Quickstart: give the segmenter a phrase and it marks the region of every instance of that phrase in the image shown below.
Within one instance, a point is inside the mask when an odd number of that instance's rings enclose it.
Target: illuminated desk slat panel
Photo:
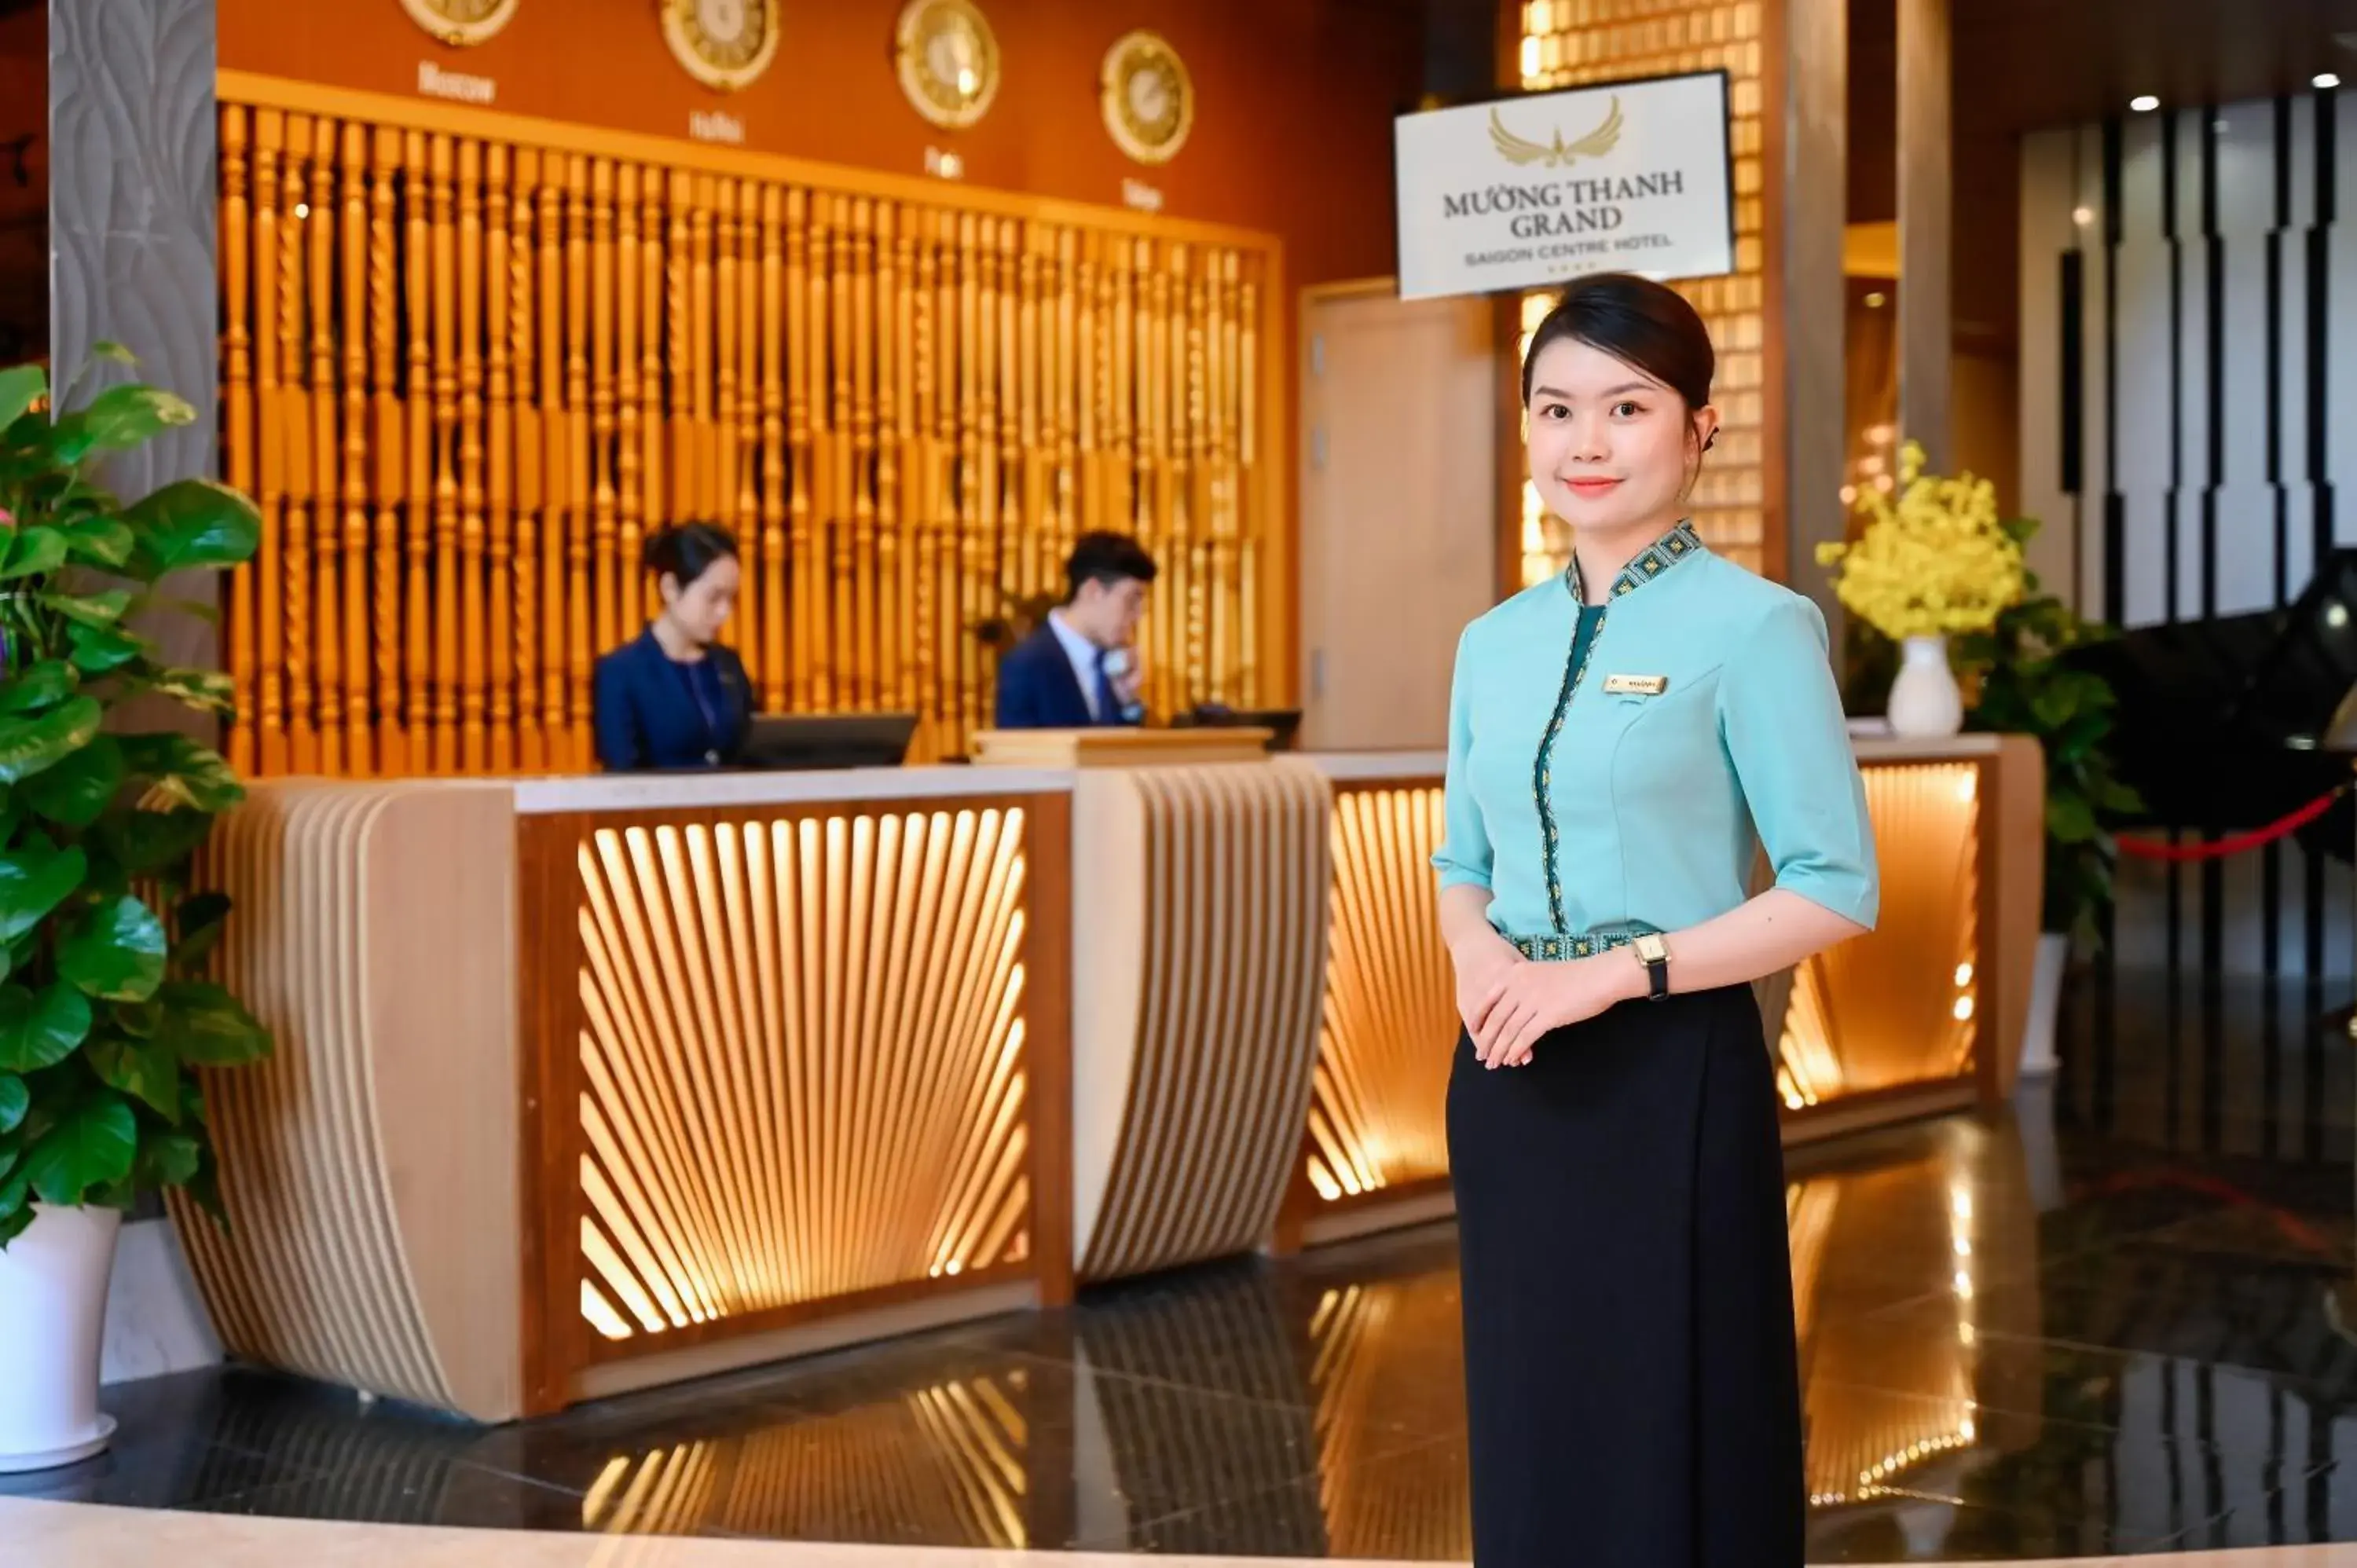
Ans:
[[[1316,756],[1334,791],[1332,935],[1307,1141],[1284,1240],[1314,1243],[1450,1211],[1444,1107],[1452,1039],[1458,1028],[1452,965],[1439,932],[1436,879],[1429,865],[1442,836],[1444,757],[1437,753]]]
[[[1788,1144],[2007,1098],[2017,1067],[2039,919],[2044,765],[2035,743],[2021,736],[1964,736],[1940,742],[1858,741],[1883,875],[1882,912],[1877,931],[1756,987],[1784,1100]],[[1404,754],[1317,757],[1335,792],[1333,930],[1317,1074],[1303,1144],[1278,1236],[1280,1248],[1322,1241],[1448,1213],[1444,1114],[1450,1041],[1458,1029],[1451,968],[1437,938],[1437,894],[1428,862],[1441,834],[1441,755]]]
[[[2043,757],[2028,737],[1969,735],[1937,742],[1858,741],[1882,875],[1881,913],[1876,929],[1760,986],[1763,1016],[1784,1101],[1788,1143],[2009,1098],[2018,1067],[2040,919],[2043,847]]]
[[[276,1060],[208,1086],[222,1109],[223,1189],[237,1228],[226,1237],[184,1223],[199,1277],[233,1352],[493,1421],[844,1341],[1069,1295],[1069,778],[946,768],[836,774],[500,783],[266,785],[229,822],[209,867],[246,912],[224,963],[280,1037]]]

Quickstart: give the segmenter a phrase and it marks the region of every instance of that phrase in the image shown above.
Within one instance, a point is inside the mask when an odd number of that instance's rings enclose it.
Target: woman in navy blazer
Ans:
[[[599,659],[592,683],[597,761],[608,772],[708,768],[723,764],[737,756],[749,728],[752,694],[740,660],[716,641],[733,609],[741,575],[736,541],[726,529],[709,522],[686,522],[659,533],[647,542],[643,564],[655,575],[663,609],[638,638]]]

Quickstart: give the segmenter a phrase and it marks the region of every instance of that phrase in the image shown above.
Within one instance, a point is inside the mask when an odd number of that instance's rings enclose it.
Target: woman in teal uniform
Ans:
[[[1710,553],[1682,511],[1717,434],[1713,349],[1699,317],[1667,287],[1612,274],[1576,283],[1534,333],[1523,369],[1530,479],[1575,535],[1572,569],[1494,607],[1464,631],[1453,682],[1439,899],[1464,1024],[1448,1093],[1448,1140],[1460,1229],[1475,1557],[1479,1568],[1800,1568],[1805,1521],[1801,1418],[1779,1128],[1771,1067],[1749,983],[1872,928],[1879,892],[1873,841],[1819,614],[1810,601]],[[1764,845],[1775,886],[1748,897],[1749,874]]]

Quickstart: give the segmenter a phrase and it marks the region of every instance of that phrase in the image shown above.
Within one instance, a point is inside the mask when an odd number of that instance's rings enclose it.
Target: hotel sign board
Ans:
[[[1404,115],[1394,121],[1400,295],[1410,299],[1543,287],[1594,272],[1626,271],[1667,280],[1718,275],[1735,270],[1735,242],[1727,73],[1715,71],[1579,88]]]

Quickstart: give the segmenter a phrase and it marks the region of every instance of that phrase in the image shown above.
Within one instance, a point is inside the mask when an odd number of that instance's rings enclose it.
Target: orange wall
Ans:
[[[397,0],[218,0],[221,67],[395,94],[414,94],[421,60],[494,79],[497,110],[684,139],[691,111],[723,109],[744,123],[749,149],[921,176],[928,145],[959,154],[967,184],[1118,206],[1125,176],[1160,189],[1166,215],[1241,224],[1281,238],[1291,285],[1388,273],[1394,265],[1391,116],[1414,100],[1420,81],[1420,36],[1414,8],[1353,0],[983,0],[1003,57],[1003,86],[985,120],[966,133],[945,133],[920,118],[902,95],[892,68],[893,30],[901,0],[808,0],[785,5],[783,42],[766,76],[739,94],[708,91],[680,69],[662,40],[655,0],[528,0],[502,33],[476,48],[447,48],[415,27]],[[1104,49],[1126,29],[1158,30],[1188,63],[1199,100],[1192,135],[1173,162],[1153,168],[1133,163],[1112,144],[1099,116],[1096,80]]]

